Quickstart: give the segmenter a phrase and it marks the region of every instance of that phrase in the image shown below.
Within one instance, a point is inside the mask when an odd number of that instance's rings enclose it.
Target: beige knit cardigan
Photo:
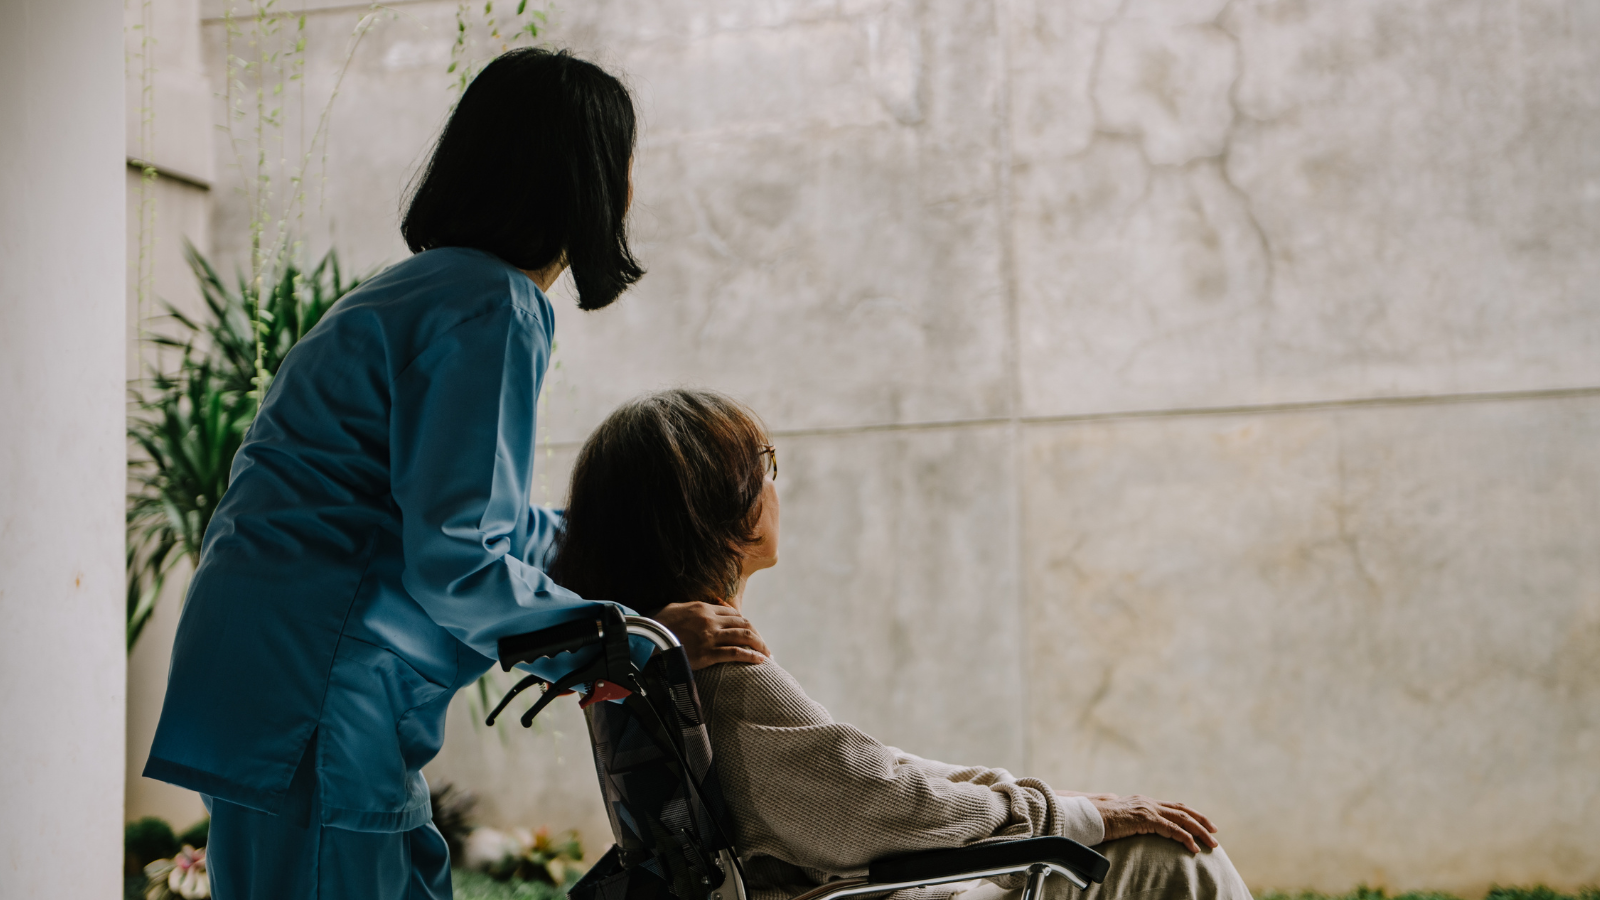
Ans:
[[[1084,798],[1059,798],[1046,783],[1030,778],[1015,778],[1003,769],[952,765],[923,759],[882,744],[855,727],[834,721],[828,711],[808,697],[789,673],[772,662],[759,665],[722,664],[696,673],[721,786],[733,816],[738,846],[753,900],[783,900],[834,878],[862,875],[873,859],[928,849],[958,847],[990,840],[1061,834],[1092,846],[1101,842],[1104,827],[1096,809]],[[952,890],[932,888],[895,895],[898,900],[948,898]]]

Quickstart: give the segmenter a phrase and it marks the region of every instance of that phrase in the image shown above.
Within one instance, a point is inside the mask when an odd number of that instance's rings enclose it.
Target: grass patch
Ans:
[[[500,882],[481,872],[457,868],[452,871],[454,900],[565,900],[565,890],[546,883],[516,880]],[[1267,892],[1258,896],[1258,900],[1462,900],[1454,894],[1431,891],[1414,891],[1391,895],[1384,890],[1362,886],[1343,894]],[[1572,894],[1565,894],[1541,885],[1527,888],[1493,887],[1484,900],[1600,900],[1600,887],[1583,888]]]
[[[507,881],[498,881],[483,872],[461,868],[452,868],[453,900],[565,900],[565,889],[547,883],[514,879]]]
[[[1258,900],[1462,900],[1455,895],[1443,892],[1427,891],[1412,891],[1389,896],[1384,889],[1361,886],[1347,893],[1335,895],[1312,892],[1287,893],[1283,892],[1268,892],[1258,896]],[[1580,889],[1574,894],[1561,893],[1545,886],[1541,885],[1527,888],[1511,887],[1492,887],[1484,900],[1600,900],[1600,887],[1589,887]]]

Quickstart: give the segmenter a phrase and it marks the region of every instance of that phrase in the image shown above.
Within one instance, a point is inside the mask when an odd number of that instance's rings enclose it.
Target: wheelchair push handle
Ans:
[[[604,618],[585,618],[535,631],[501,638],[498,642],[499,657],[503,671],[508,671],[516,665],[578,649],[603,640],[606,631]],[[613,609],[610,614],[619,616],[628,635],[645,637],[659,650],[668,650],[682,645],[672,632],[655,620],[640,616],[620,616],[620,612]]]
[[[598,657],[551,682],[536,674],[526,676],[509,690],[486,718],[486,725],[491,726],[510,702],[523,691],[538,684],[544,687],[544,694],[521,718],[523,726],[530,727],[535,716],[555,698],[581,684],[597,685],[606,681],[626,692],[641,689],[636,679],[638,671],[631,657],[630,636],[644,637],[686,670],[687,663],[678,640],[666,627],[648,618],[624,615],[621,608],[613,604],[604,604],[597,617],[580,619],[536,631],[502,637],[497,643],[502,670],[509,671],[516,665],[599,644],[604,650]]]
[[[517,664],[557,655],[561,653],[585,647],[602,639],[604,634],[604,619],[586,618],[565,623],[536,631],[504,637],[498,641],[499,657],[503,671],[508,671]]]

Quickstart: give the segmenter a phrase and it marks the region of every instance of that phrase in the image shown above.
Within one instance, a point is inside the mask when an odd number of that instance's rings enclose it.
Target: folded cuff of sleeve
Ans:
[[[1087,797],[1058,797],[1061,825],[1060,836],[1066,837],[1086,846],[1092,847],[1104,841],[1104,822],[1098,810]]]

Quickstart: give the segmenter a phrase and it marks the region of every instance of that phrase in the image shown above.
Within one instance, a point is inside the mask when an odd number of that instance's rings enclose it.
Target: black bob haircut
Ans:
[[[428,164],[420,176],[401,225],[402,236],[414,254],[438,247],[470,247],[490,252],[519,268],[538,271],[565,256],[577,287],[579,307],[586,310],[604,308],[644,273],[627,244],[625,221],[629,200],[629,169],[636,137],[636,117],[630,93],[616,77],[568,52],[519,47],[496,58],[471,82],[444,128]]]

